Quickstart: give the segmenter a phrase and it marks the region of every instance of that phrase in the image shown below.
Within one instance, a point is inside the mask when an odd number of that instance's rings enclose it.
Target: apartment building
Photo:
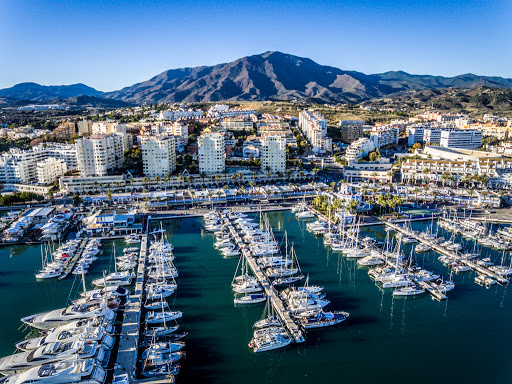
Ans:
[[[101,134],[105,135],[110,134],[126,134],[127,127],[125,123],[115,122],[109,122],[103,121],[105,122],[96,122],[92,123],[91,132],[93,134]]]
[[[56,138],[60,140],[67,140],[73,136],[77,134],[76,124],[73,122],[66,121],[66,122],[61,123],[52,133],[55,137]]]
[[[74,145],[55,143],[44,143],[33,147],[31,150],[23,150],[15,148],[11,148],[8,152],[3,153],[0,157],[0,182],[5,183],[34,183],[38,181],[37,166],[38,163],[47,159],[58,159],[63,161],[66,166],[66,170],[77,170],[77,164],[76,151]]]
[[[222,173],[225,169],[225,149],[224,136],[218,132],[212,132],[204,134],[198,138],[198,149],[199,169],[200,173],[213,174],[217,174]]]
[[[36,166],[37,179],[39,184],[47,185],[52,183],[67,172],[67,168],[65,160],[54,158],[48,158],[44,160],[37,163]]]
[[[345,153],[345,159],[349,161],[356,161],[361,159],[366,156],[371,152],[375,150],[375,146],[373,141],[367,138],[360,138],[351,144],[347,149]]]
[[[304,135],[309,139],[313,152],[320,153],[332,152],[332,139],[327,136],[327,121],[324,116],[317,112],[309,110],[304,110],[299,113],[299,127]]]
[[[261,165],[261,172],[264,173],[269,172],[273,174],[280,173],[284,173],[286,169],[286,141],[280,136],[265,136],[261,141],[261,149],[260,153]]]
[[[164,177],[168,174],[172,174],[176,169],[176,162],[175,139],[173,136],[166,136],[160,137],[150,136],[141,138],[141,144],[144,175],[150,177]]]
[[[106,176],[110,170],[121,166],[124,162],[124,135],[119,135],[111,134],[109,135],[95,135],[85,138],[81,138],[77,140],[76,145],[78,165],[80,172],[82,176]]]
[[[370,139],[374,142],[375,147],[378,148],[388,145],[398,144],[399,131],[399,127],[389,126],[376,126],[372,128],[370,135]]]
[[[254,126],[254,125],[252,121],[244,118],[225,118],[221,120],[220,124],[222,128],[223,129],[233,131],[242,131],[246,130],[251,132]]]
[[[473,149],[480,148],[482,145],[482,132],[478,130],[464,129],[462,130],[445,130],[441,132],[440,143],[439,143],[441,147],[464,149],[472,150]]]
[[[365,128],[364,124],[364,120],[361,120],[362,124],[352,124],[346,123],[340,126],[340,131],[341,141],[348,144],[352,143],[363,136],[364,128]]]

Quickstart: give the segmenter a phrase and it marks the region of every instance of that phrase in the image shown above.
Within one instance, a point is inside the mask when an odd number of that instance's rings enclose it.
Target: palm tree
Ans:
[[[169,187],[169,183],[171,179],[171,177],[172,177],[170,173],[167,173],[165,176],[165,180],[167,184],[167,187]]]

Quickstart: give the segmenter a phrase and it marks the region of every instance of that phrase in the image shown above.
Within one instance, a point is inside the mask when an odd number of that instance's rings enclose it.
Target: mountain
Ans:
[[[345,71],[332,67],[319,65],[312,60],[278,52],[267,52],[263,54],[245,57],[232,62],[208,67],[183,68],[166,71],[149,80],[105,95],[107,97],[140,103],[165,102],[196,102],[230,100],[281,100],[306,99],[323,102],[356,101],[380,95],[377,78],[353,71]],[[383,86],[382,91],[387,91],[387,87]]]
[[[321,65],[309,59],[279,52],[265,52],[265,53],[241,58],[232,62],[210,66],[174,69],[166,71],[148,80],[113,92],[103,93],[82,84],[77,84],[66,86],[43,86],[32,83],[19,84],[11,88],[0,90],[0,96],[37,101],[43,101],[74,97],[82,95],[123,101],[134,104],[165,102],[199,102],[269,100],[293,100],[300,99],[323,103],[351,102],[355,103],[402,92],[428,90],[444,88],[472,88],[481,86],[503,88],[512,88],[512,80],[499,77],[490,77],[468,74],[452,77],[421,75],[413,75],[400,71],[396,71],[370,75],[354,71],[346,71],[333,67]]]
[[[333,67],[320,65],[309,59],[278,52],[267,52],[262,54],[245,57],[232,62],[208,67],[183,68],[166,71],[149,80],[105,95],[107,97],[138,103],[171,102],[198,102],[228,100],[234,101],[249,100],[284,100],[305,99],[321,102],[357,102],[404,91],[453,87],[468,88],[477,86],[512,87],[512,80],[498,77],[486,77],[469,74],[452,77],[413,75],[400,71],[369,75],[353,71],[346,71]]]
[[[41,102],[45,102],[50,101],[83,95],[88,96],[102,96],[102,92],[81,83],[69,85],[47,86],[34,83],[20,83],[10,88],[0,89],[0,96],[21,100],[27,100]]]

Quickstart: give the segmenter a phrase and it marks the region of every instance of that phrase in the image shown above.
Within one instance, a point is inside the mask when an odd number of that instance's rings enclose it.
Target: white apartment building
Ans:
[[[7,152],[3,153],[0,157],[0,182],[7,183],[28,183],[37,182],[38,178],[37,171],[37,163],[47,159],[54,158],[64,160],[67,170],[73,170],[77,169],[76,151],[74,145],[55,143],[44,143],[33,147],[31,150],[23,150],[12,148]]]
[[[36,164],[36,168],[38,183],[46,185],[53,183],[59,177],[63,175],[67,172],[67,168],[65,160],[54,158],[48,158],[42,161],[41,161]]]
[[[269,172],[273,174],[278,173],[284,173],[286,169],[286,141],[280,136],[265,136],[261,141],[261,150],[260,154],[261,164],[261,172],[264,173]]]
[[[426,129],[422,126],[411,126],[407,128],[408,136],[408,146],[412,146],[416,143],[423,143],[424,141],[424,129]]]
[[[118,135],[112,134],[110,135],[95,135],[85,138],[78,139],[76,143],[78,166],[82,176],[106,176],[109,170],[122,166],[124,159],[124,135]]]
[[[223,129],[233,131],[242,131],[246,130],[250,131],[252,130],[254,125],[252,121],[252,120],[243,119],[239,118],[225,118],[221,120],[220,124]]]
[[[77,154],[75,145],[71,144],[55,143],[43,143],[33,147],[33,150],[37,150],[44,153],[44,158],[54,158],[64,160],[66,164],[67,171],[74,171],[78,170]]]
[[[173,110],[161,111],[157,116],[158,120],[170,120],[170,121],[182,119],[198,118],[203,116],[204,112],[200,110],[186,109],[180,109],[178,110]]]
[[[168,174],[172,174],[176,169],[176,162],[175,139],[173,136],[158,137],[150,136],[141,138],[141,144],[144,175],[150,177],[156,177],[154,176],[164,177]]]
[[[311,144],[313,152],[318,153],[332,152],[332,139],[327,136],[327,121],[324,116],[317,112],[309,110],[304,110],[299,113],[299,127],[304,135],[307,137]]]
[[[345,153],[345,159],[349,161],[356,161],[361,159],[366,156],[371,152],[375,150],[375,146],[373,141],[367,138],[360,138],[351,144],[347,149]]]
[[[392,179],[390,172],[393,166],[393,164],[389,162],[389,159],[384,158],[380,158],[379,161],[373,162],[367,162],[349,161],[348,166],[343,168],[343,172],[344,178],[350,182],[363,181],[367,181],[390,182]]]
[[[126,134],[126,124],[117,122],[109,122],[103,121],[105,122],[96,122],[92,123],[91,132],[93,134]]]
[[[399,131],[399,127],[387,126],[376,126],[372,128],[370,135],[370,139],[374,142],[375,147],[378,148],[388,145],[398,144]]]
[[[442,147],[464,149],[468,149],[470,150],[480,148],[482,145],[482,132],[477,130],[464,129],[462,130],[446,130],[441,132],[440,145]]]
[[[200,173],[213,174],[217,174],[222,173],[225,169],[225,146],[223,133],[215,132],[206,133],[198,138],[198,149],[199,169]]]

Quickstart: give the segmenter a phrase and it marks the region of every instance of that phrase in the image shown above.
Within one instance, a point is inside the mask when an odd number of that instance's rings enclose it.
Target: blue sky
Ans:
[[[208,65],[231,61],[243,56],[275,50],[310,58],[321,64],[368,73],[402,70],[410,73],[452,76],[469,72],[484,75],[512,77],[512,0],[388,0],[378,1],[346,0],[286,1],[266,0],[125,1],[69,0],[0,0],[0,89],[20,82],[31,81],[47,85],[82,82],[103,91],[110,91],[145,80],[167,69],[189,66]]]

